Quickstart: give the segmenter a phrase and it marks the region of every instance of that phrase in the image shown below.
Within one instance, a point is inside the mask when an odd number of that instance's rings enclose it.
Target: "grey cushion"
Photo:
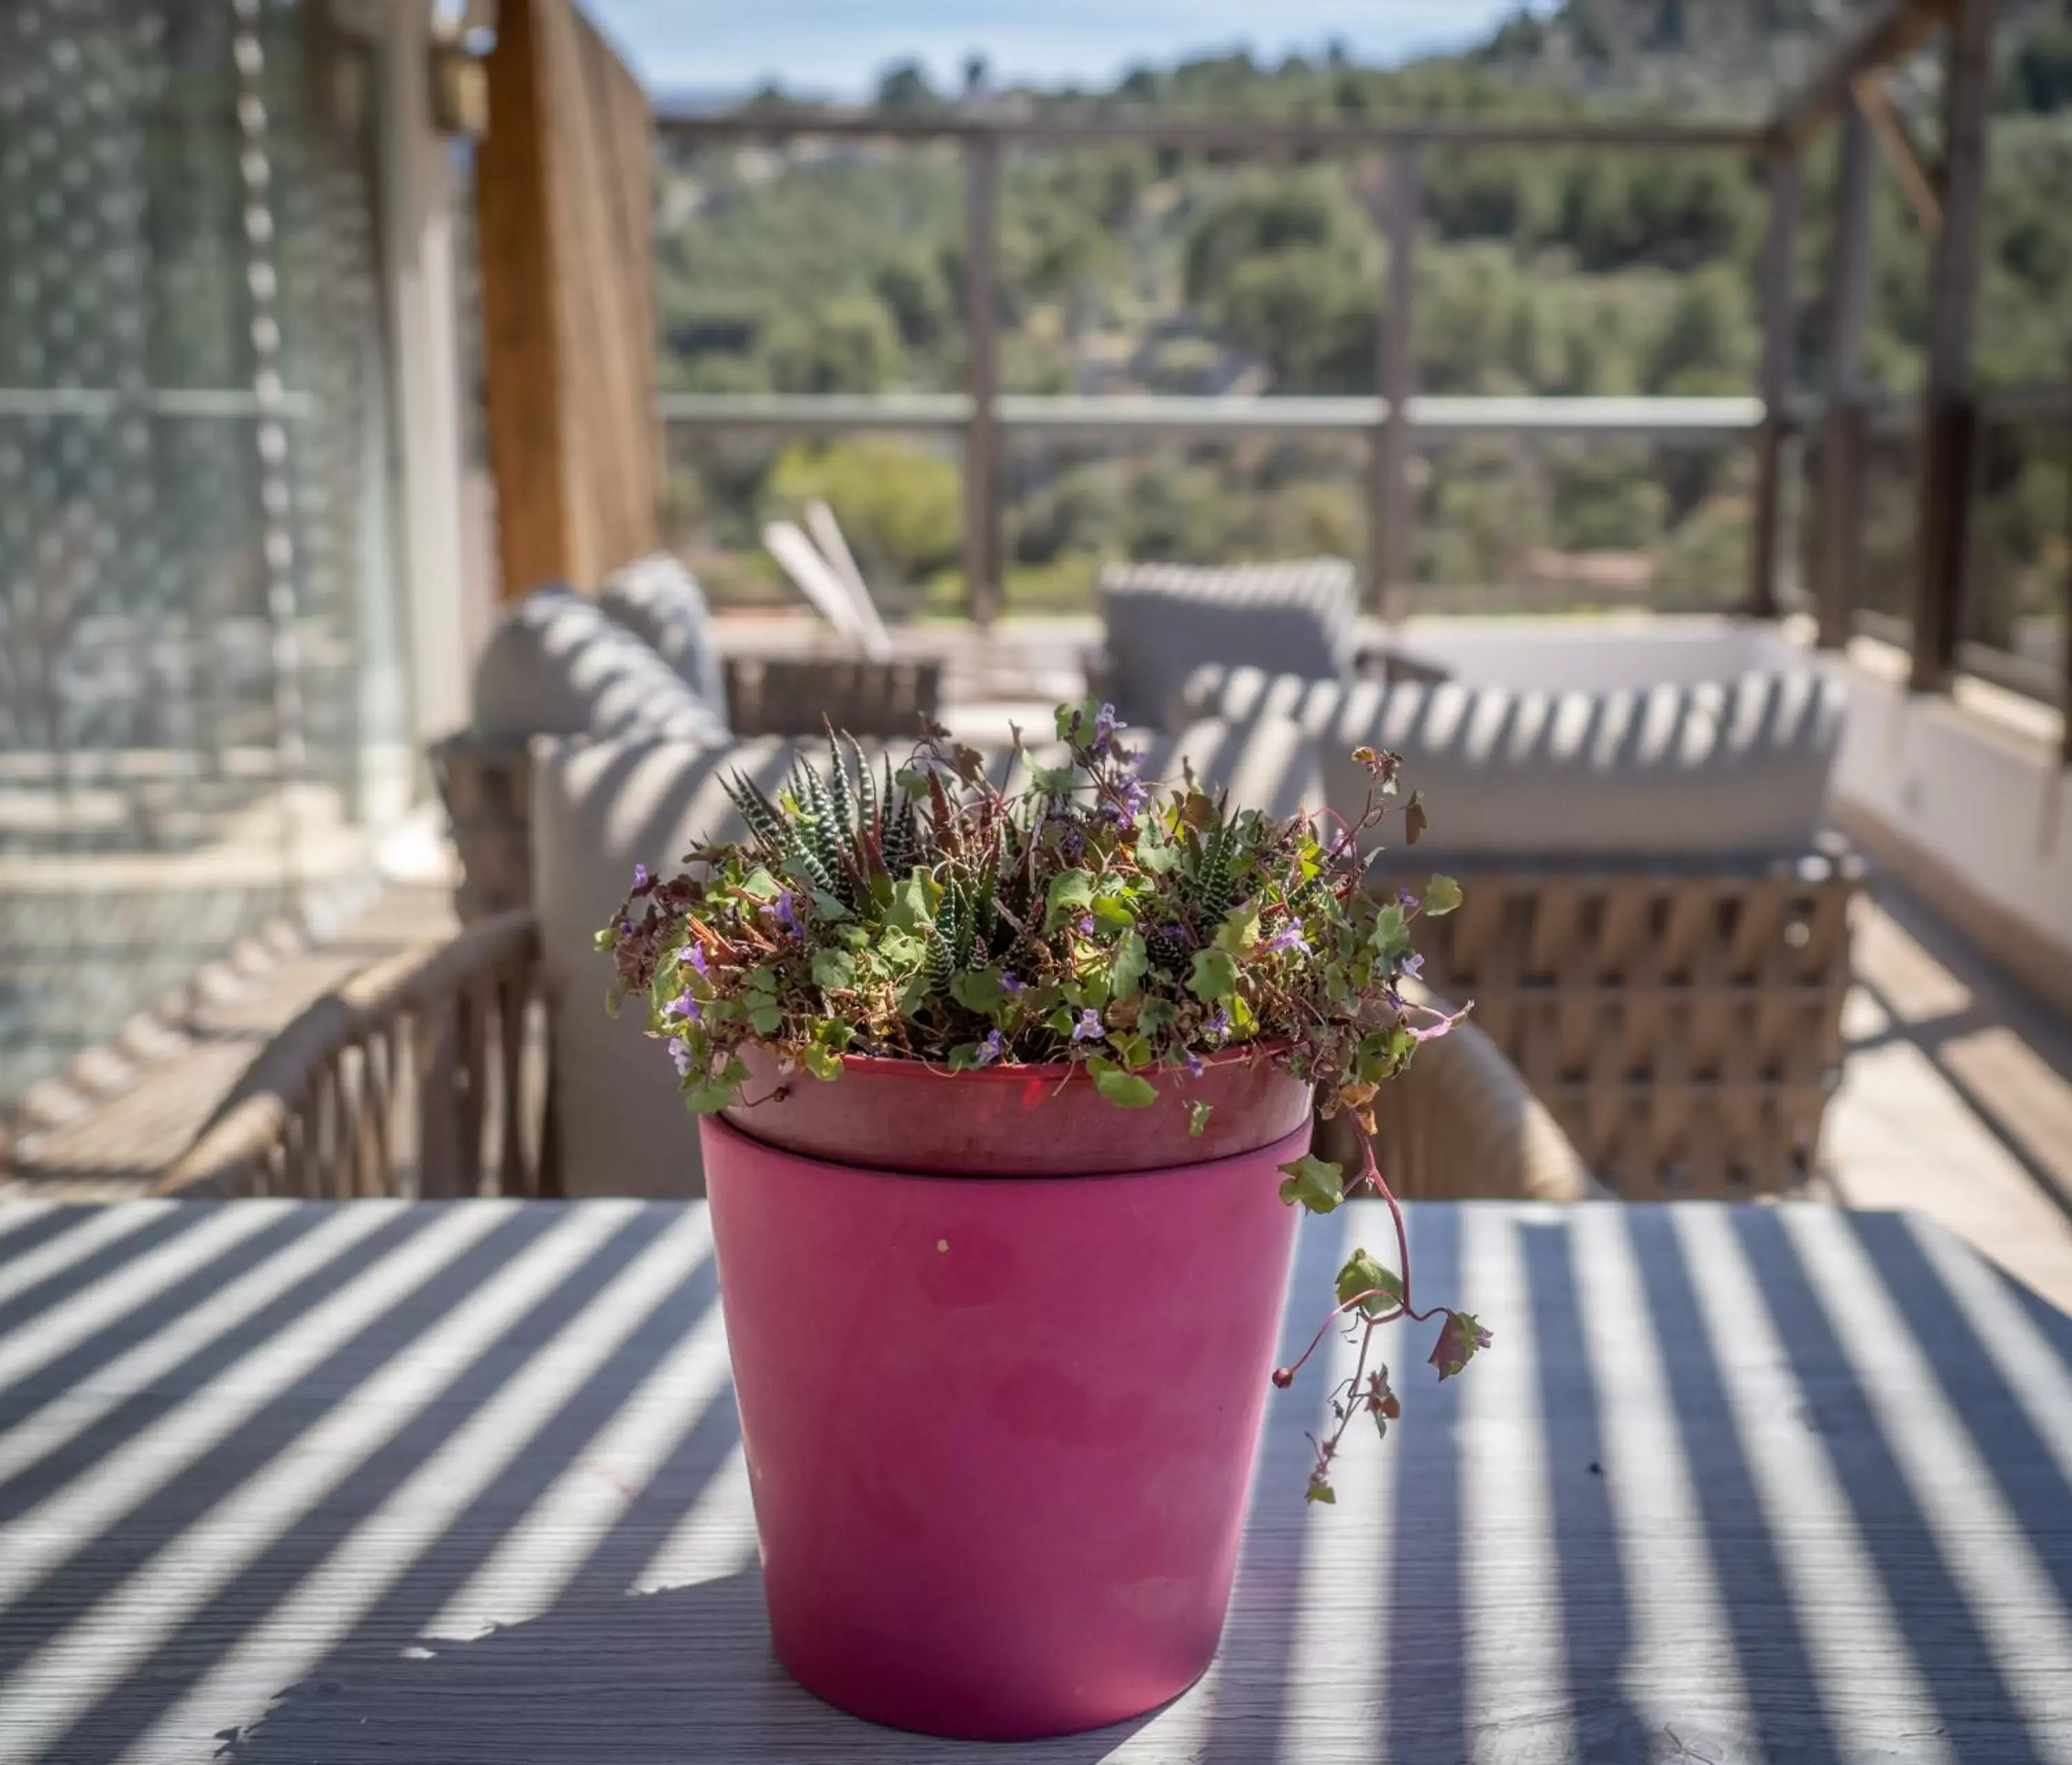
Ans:
[[[1341,815],[1356,815],[1365,801],[1366,773],[1349,755],[1362,744],[1401,753],[1405,784],[1424,793],[1431,820],[1418,857],[1750,855],[1803,852],[1819,831],[1847,704],[1840,687],[1813,671],[1747,675],[1729,682],[1595,692],[1519,691],[1459,683],[1334,685],[1241,669],[1199,671],[1184,696],[1196,709],[1238,721],[1257,716],[1294,719],[1319,745],[1328,802]]]
[[[509,739],[540,733],[608,735],[641,731],[705,741],[724,739],[724,722],[717,707],[700,696],[656,652],[587,600],[558,584],[535,591],[511,609],[493,631],[476,667],[474,687],[475,735],[490,739]]]
[[[543,739],[534,744],[532,823],[535,897],[554,1027],[555,1102],[566,1188],[570,1195],[697,1196],[704,1188],[696,1123],[684,1110],[676,1077],[661,1050],[643,1035],[644,1018],[635,1003],[613,1020],[602,1009],[611,970],[592,939],[621,902],[636,862],[667,872],[697,844],[743,832],[717,780],[739,768],[774,791],[792,766],[796,745],[778,737],[712,746],[650,737],[608,741]],[[1322,786],[1314,745],[1285,720],[1259,719],[1239,728],[1211,722],[1144,745],[1146,777],[1178,776],[1183,753],[1206,784],[1229,786],[1235,802],[1285,815],[1320,803]],[[1005,779],[1010,756],[1004,750],[992,756],[995,777]],[[904,760],[911,744],[877,749]]]
[[[720,654],[713,640],[709,609],[699,583],[678,559],[666,552],[658,552],[636,560],[608,577],[598,589],[598,604],[607,616],[644,641],[710,706],[724,712],[725,687]]]
[[[1319,559],[1300,562],[1213,569],[1173,564],[1114,565],[1104,572],[1098,587],[1106,634],[1111,694],[1123,716],[1139,724],[1172,724],[1178,698],[1192,672],[1203,664],[1248,665],[1310,679],[1337,680],[1350,675],[1357,648],[1357,605],[1353,568],[1342,560]]]

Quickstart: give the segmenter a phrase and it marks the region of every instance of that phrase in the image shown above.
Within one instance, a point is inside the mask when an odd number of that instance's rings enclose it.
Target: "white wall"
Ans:
[[[2059,766],[2043,719],[2027,707],[1996,707],[1985,693],[1955,700],[1908,694],[1894,659],[1860,643],[1848,659],[1830,664],[1848,686],[1851,712],[1834,787],[1844,813],[1870,818],[1873,834],[1917,854],[1925,871],[1942,871],[1978,896],[1980,905],[2072,959],[2072,771]]]

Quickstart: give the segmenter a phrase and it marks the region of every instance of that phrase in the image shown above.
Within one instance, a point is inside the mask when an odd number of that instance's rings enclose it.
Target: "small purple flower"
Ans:
[[[1001,1059],[1004,1052],[1001,1031],[995,1027],[979,1044],[974,1058],[974,1065],[983,1067]]]
[[[787,889],[780,892],[775,904],[776,917],[781,926],[788,932],[796,933],[800,928],[794,909],[792,892]]]
[[[1260,947],[1267,953],[1281,953],[1291,950],[1307,954],[1310,949],[1298,925],[1291,922],[1274,933],[1264,941]]]
[[[1010,971],[1003,971],[1000,977],[999,984],[1003,991],[1010,995],[1018,995],[1026,990],[1026,984]]]
[[[694,940],[684,947],[679,955],[680,963],[685,962],[700,975],[709,974],[709,964],[702,944]]]
[[[1095,929],[1095,922],[1090,913],[1080,916],[1074,923],[1074,930],[1081,936],[1092,936]]]
[[[654,887],[654,880],[644,864],[636,863],[634,868],[631,893],[637,897],[647,894]]]
[[[1419,898],[1406,887],[1400,887],[1398,892],[1398,904],[1407,912],[1415,912],[1420,905]]]
[[[664,1019],[676,1018],[688,1023],[698,1022],[701,1017],[701,1009],[698,1001],[687,991],[676,999],[669,1002],[663,1007],[662,1015]]]
[[[1095,720],[1095,745],[1100,748],[1108,743],[1116,731],[1128,726],[1117,717],[1113,704],[1104,703],[1099,708]]]
[[[672,1040],[668,1045],[672,1061],[680,1078],[688,1077],[691,1071],[693,1057],[692,1049],[687,1042],[680,1040]]]
[[[1231,1028],[1231,1020],[1226,1009],[1219,1004],[1204,1025],[1205,1033],[1219,1040],[1227,1036]]]
[[[1422,953],[1412,953],[1404,958],[1400,965],[1400,972],[1406,976],[1416,979],[1420,974],[1424,958]]]
[[[1183,1064],[1190,1076],[1196,1078],[1202,1077],[1205,1069],[1204,1063],[1198,1054],[1190,1051],[1185,1056]]]
[[[1091,1007],[1082,1011],[1071,1031],[1071,1040],[1075,1043],[1084,1040],[1101,1039],[1105,1034],[1098,1012]]]

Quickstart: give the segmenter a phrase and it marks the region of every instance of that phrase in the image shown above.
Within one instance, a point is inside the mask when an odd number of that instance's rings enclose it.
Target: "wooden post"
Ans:
[[[1406,610],[1412,571],[1409,404],[1415,384],[1412,332],[1416,229],[1421,204],[1419,160],[1414,143],[1392,147],[1388,154],[1380,219],[1388,257],[1377,343],[1378,388],[1383,413],[1370,445],[1370,604],[1389,623],[1401,620]]]
[[[1930,281],[1922,455],[1918,497],[1919,574],[1915,601],[1910,686],[1916,692],[1943,692],[1951,682],[1963,629],[1978,417],[1970,388],[1970,366],[1980,278],[1980,236],[1991,88],[1994,0],[1951,0],[1943,89],[1942,228],[1935,240]]]
[[[1778,147],[1770,159],[1770,213],[1761,266],[1761,309],[1763,336],[1759,392],[1765,405],[1765,418],[1757,438],[1757,479],[1747,611],[1754,617],[1774,618],[1778,612],[1778,567],[1783,544],[1782,513],[1786,442],[1792,425],[1794,335],[1793,273],[1801,183],[1797,154]]]
[[[999,167],[999,142],[991,132],[981,129],[965,137],[966,214],[964,287],[967,344],[967,391],[971,401],[963,461],[964,562],[967,610],[978,625],[989,626],[1001,610],[1004,561],[997,360],[997,215]]]
[[[1861,573],[1864,451],[1866,415],[1862,399],[1863,352],[1869,302],[1873,158],[1869,129],[1862,109],[1852,103],[1846,109],[1841,126],[1835,229],[1829,270],[1826,403],[1821,447],[1816,591],[1819,645],[1839,649],[1850,638],[1854,593]]]
[[[2067,560],[2066,577],[2061,589],[2061,614],[2063,622],[2062,642],[2061,764],[2072,769],[2072,495],[2067,495]],[[2072,449],[2067,450],[2067,491],[2072,491]]]
[[[487,69],[491,122],[476,158],[487,444],[495,484],[502,595],[508,600],[556,578],[590,591],[607,573],[659,544],[662,472],[653,297],[651,128],[644,93],[570,0],[503,0]]]

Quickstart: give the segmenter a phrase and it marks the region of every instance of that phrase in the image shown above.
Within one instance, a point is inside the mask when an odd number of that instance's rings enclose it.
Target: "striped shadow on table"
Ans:
[[[1420,1366],[1425,1334],[1388,1344],[1407,1412],[1384,1447],[1356,1442],[1334,1509],[1304,1508],[1299,1491],[1327,1383],[1351,1366],[1335,1340],[1273,1404],[1225,1648],[1200,1686],[1142,1722],[1030,1748],[960,1747],[875,1730],[825,1710],[770,1661],[705,1213],[697,1205],[586,1204],[200,1204],[102,1211],[0,1208],[0,1757],[8,1760],[563,1762],[794,1759],[1317,1760],[2043,1759],[2072,1758],[2072,1324],[1925,1223],[1810,1208],[1425,1205],[1411,1213],[1420,1295],[1460,1295],[1495,1331],[1496,1352],[1442,1388]],[[1363,1205],[1305,1230],[1285,1340],[1307,1339],[1330,1273],[1352,1242],[1385,1237],[1386,1217]]]

